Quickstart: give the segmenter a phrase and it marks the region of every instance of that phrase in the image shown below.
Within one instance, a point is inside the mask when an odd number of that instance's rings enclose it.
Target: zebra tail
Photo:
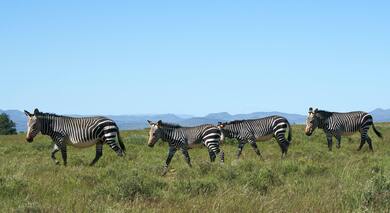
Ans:
[[[289,129],[288,137],[288,141],[291,143],[292,137],[292,129],[290,124],[287,120],[287,122]]]
[[[374,123],[372,123],[372,126],[375,133],[379,138],[383,138],[382,134],[376,129]]]
[[[120,132],[118,128],[117,133],[118,141],[121,149],[125,152],[126,150],[125,146],[120,135]]]

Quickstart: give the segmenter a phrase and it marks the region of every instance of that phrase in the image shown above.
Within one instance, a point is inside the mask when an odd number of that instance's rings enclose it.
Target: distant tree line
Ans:
[[[0,115],[0,135],[6,135],[17,134],[16,128],[15,127],[15,123],[11,120],[7,114],[3,113],[1,114]]]

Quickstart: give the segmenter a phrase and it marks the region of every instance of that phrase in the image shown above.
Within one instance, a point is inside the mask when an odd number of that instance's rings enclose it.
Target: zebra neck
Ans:
[[[43,135],[47,135],[52,136],[56,131],[54,130],[58,129],[57,127],[59,122],[59,118],[57,117],[52,116],[48,116],[46,117],[42,117],[41,123],[42,127],[41,132]]]
[[[318,128],[322,129],[326,128],[326,127],[328,123],[328,119],[323,119],[319,120]]]
[[[239,135],[238,132],[238,127],[233,125],[229,126],[227,126],[225,127],[224,136],[228,138],[235,138]]]
[[[182,132],[178,129],[174,128],[166,128],[168,129],[163,129],[162,134],[162,140],[167,141],[174,141],[179,139],[181,134],[179,133]]]

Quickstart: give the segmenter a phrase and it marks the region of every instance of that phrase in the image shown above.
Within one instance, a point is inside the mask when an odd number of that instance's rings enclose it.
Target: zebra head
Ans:
[[[318,116],[317,118],[316,114],[318,110],[319,109],[315,109],[314,112],[312,107],[310,107],[309,110],[307,119],[306,123],[305,134],[308,136],[312,135],[312,134],[317,127],[318,127],[319,121]]]
[[[219,121],[217,126],[220,131],[221,131],[221,135],[220,142],[222,143],[224,142],[225,134],[226,130],[223,128],[227,125],[224,123],[220,122]]]
[[[36,109],[34,110],[34,114],[32,114],[25,110],[24,111],[28,119],[27,124],[27,132],[26,139],[28,142],[32,142],[34,138],[41,130],[41,126],[40,121],[37,116],[38,113],[39,115],[39,111],[40,110]]]
[[[153,147],[158,140],[160,139],[161,135],[161,126],[162,122],[160,119],[157,123],[151,122],[153,121],[148,120],[148,122],[150,126],[149,136],[148,145],[149,147]]]

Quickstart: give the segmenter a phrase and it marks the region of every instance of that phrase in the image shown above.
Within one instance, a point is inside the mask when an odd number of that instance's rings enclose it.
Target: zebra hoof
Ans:
[[[161,175],[161,176],[165,176],[168,172],[168,169],[166,168],[165,167]]]

